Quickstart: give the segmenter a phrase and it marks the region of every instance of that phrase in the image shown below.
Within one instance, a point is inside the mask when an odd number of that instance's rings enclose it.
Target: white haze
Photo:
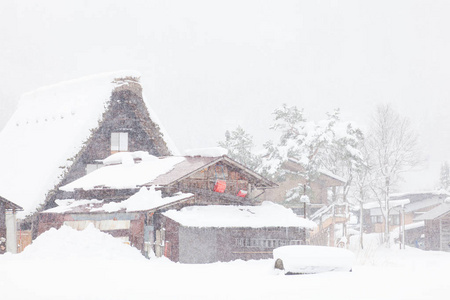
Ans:
[[[449,96],[450,68],[450,2],[413,0],[381,1],[271,1],[265,0],[195,1],[113,1],[3,0],[0,12],[0,129],[12,113],[21,94],[39,87],[90,74],[123,69],[137,69],[143,74],[144,91],[167,130],[180,149],[215,146],[224,136],[224,131],[242,125],[260,146],[267,138],[273,110],[283,103],[304,107],[309,118],[318,119],[339,106],[343,119],[356,121],[364,128],[377,103],[390,103],[403,115],[408,117],[419,132],[422,150],[428,161],[418,171],[408,175],[402,190],[433,189],[438,181],[439,164],[449,158],[450,148]]]

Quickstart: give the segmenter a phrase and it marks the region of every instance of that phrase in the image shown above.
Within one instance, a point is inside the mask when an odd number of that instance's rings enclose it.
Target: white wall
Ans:
[[[17,253],[17,229],[16,216],[12,212],[8,211],[6,213],[6,227],[7,231],[6,236],[7,241],[6,242],[7,252],[12,253]]]

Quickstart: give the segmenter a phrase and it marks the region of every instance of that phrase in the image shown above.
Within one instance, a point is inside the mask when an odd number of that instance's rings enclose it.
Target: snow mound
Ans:
[[[275,260],[281,259],[283,266],[285,272],[300,274],[306,274],[333,271],[351,271],[353,265],[355,261],[355,256],[351,251],[340,248],[320,246],[299,246],[294,245],[290,246],[285,246],[277,248],[273,250],[273,256]]]
[[[39,260],[44,259],[60,259],[65,260],[72,259],[119,260],[146,260],[137,249],[128,245],[106,233],[101,232],[92,225],[89,225],[84,231],[78,231],[67,226],[63,226],[59,229],[52,228],[42,234],[18,256],[22,258]]]

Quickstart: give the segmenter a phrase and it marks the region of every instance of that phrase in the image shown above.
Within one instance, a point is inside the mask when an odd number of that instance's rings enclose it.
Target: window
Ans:
[[[86,174],[88,174],[104,166],[102,165],[104,164],[87,164],[86,167]]]
[[[126,132],[112,132],[111,135],[111,152],[121,152],[128,151],[128,133]]]
[[[384,223],[383,217],[381,216],[371,216],[371,222],[374,223]]]
[[[400,225],[400,220],[399,215],[391,215],[390,218],[390,225]]]
[[[304,244],[304,242],[300,240],[295,240],[273,239],[264,239],[242,238],[236,238],[235,241],[236,246],[243,247],[267,248],[273,249],[281,246],[290,245],[300,245]]]

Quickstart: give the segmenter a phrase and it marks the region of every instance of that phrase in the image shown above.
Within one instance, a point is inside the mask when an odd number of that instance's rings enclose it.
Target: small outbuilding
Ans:
[[[415,219],[416,222],[425,221],[424,242],[424,246],[425,250],[433,250],[450,252],[450,203],[446,202],[416,218]]]
[[[271,258],[273,249],[287,245],[303,245],[306,241],[306,231],[315,227],[315,223],[298,217],[292,210],[271,202],[263,202],[260,206],[226,205],[192,206],[185,207],[180,210],[170,210],[162,213],[161,225],[165,230],[165,240],[164,255],[174,261],[184,263],[209,263],[219,261],[225,262],[240,259],[248,260],[255,259]]]
[[[13,253],[17,253],[16,226],[16,212],[22,210],[22,207],[21,207],[6,199],[0,196],[0,254],[7,252]]]

